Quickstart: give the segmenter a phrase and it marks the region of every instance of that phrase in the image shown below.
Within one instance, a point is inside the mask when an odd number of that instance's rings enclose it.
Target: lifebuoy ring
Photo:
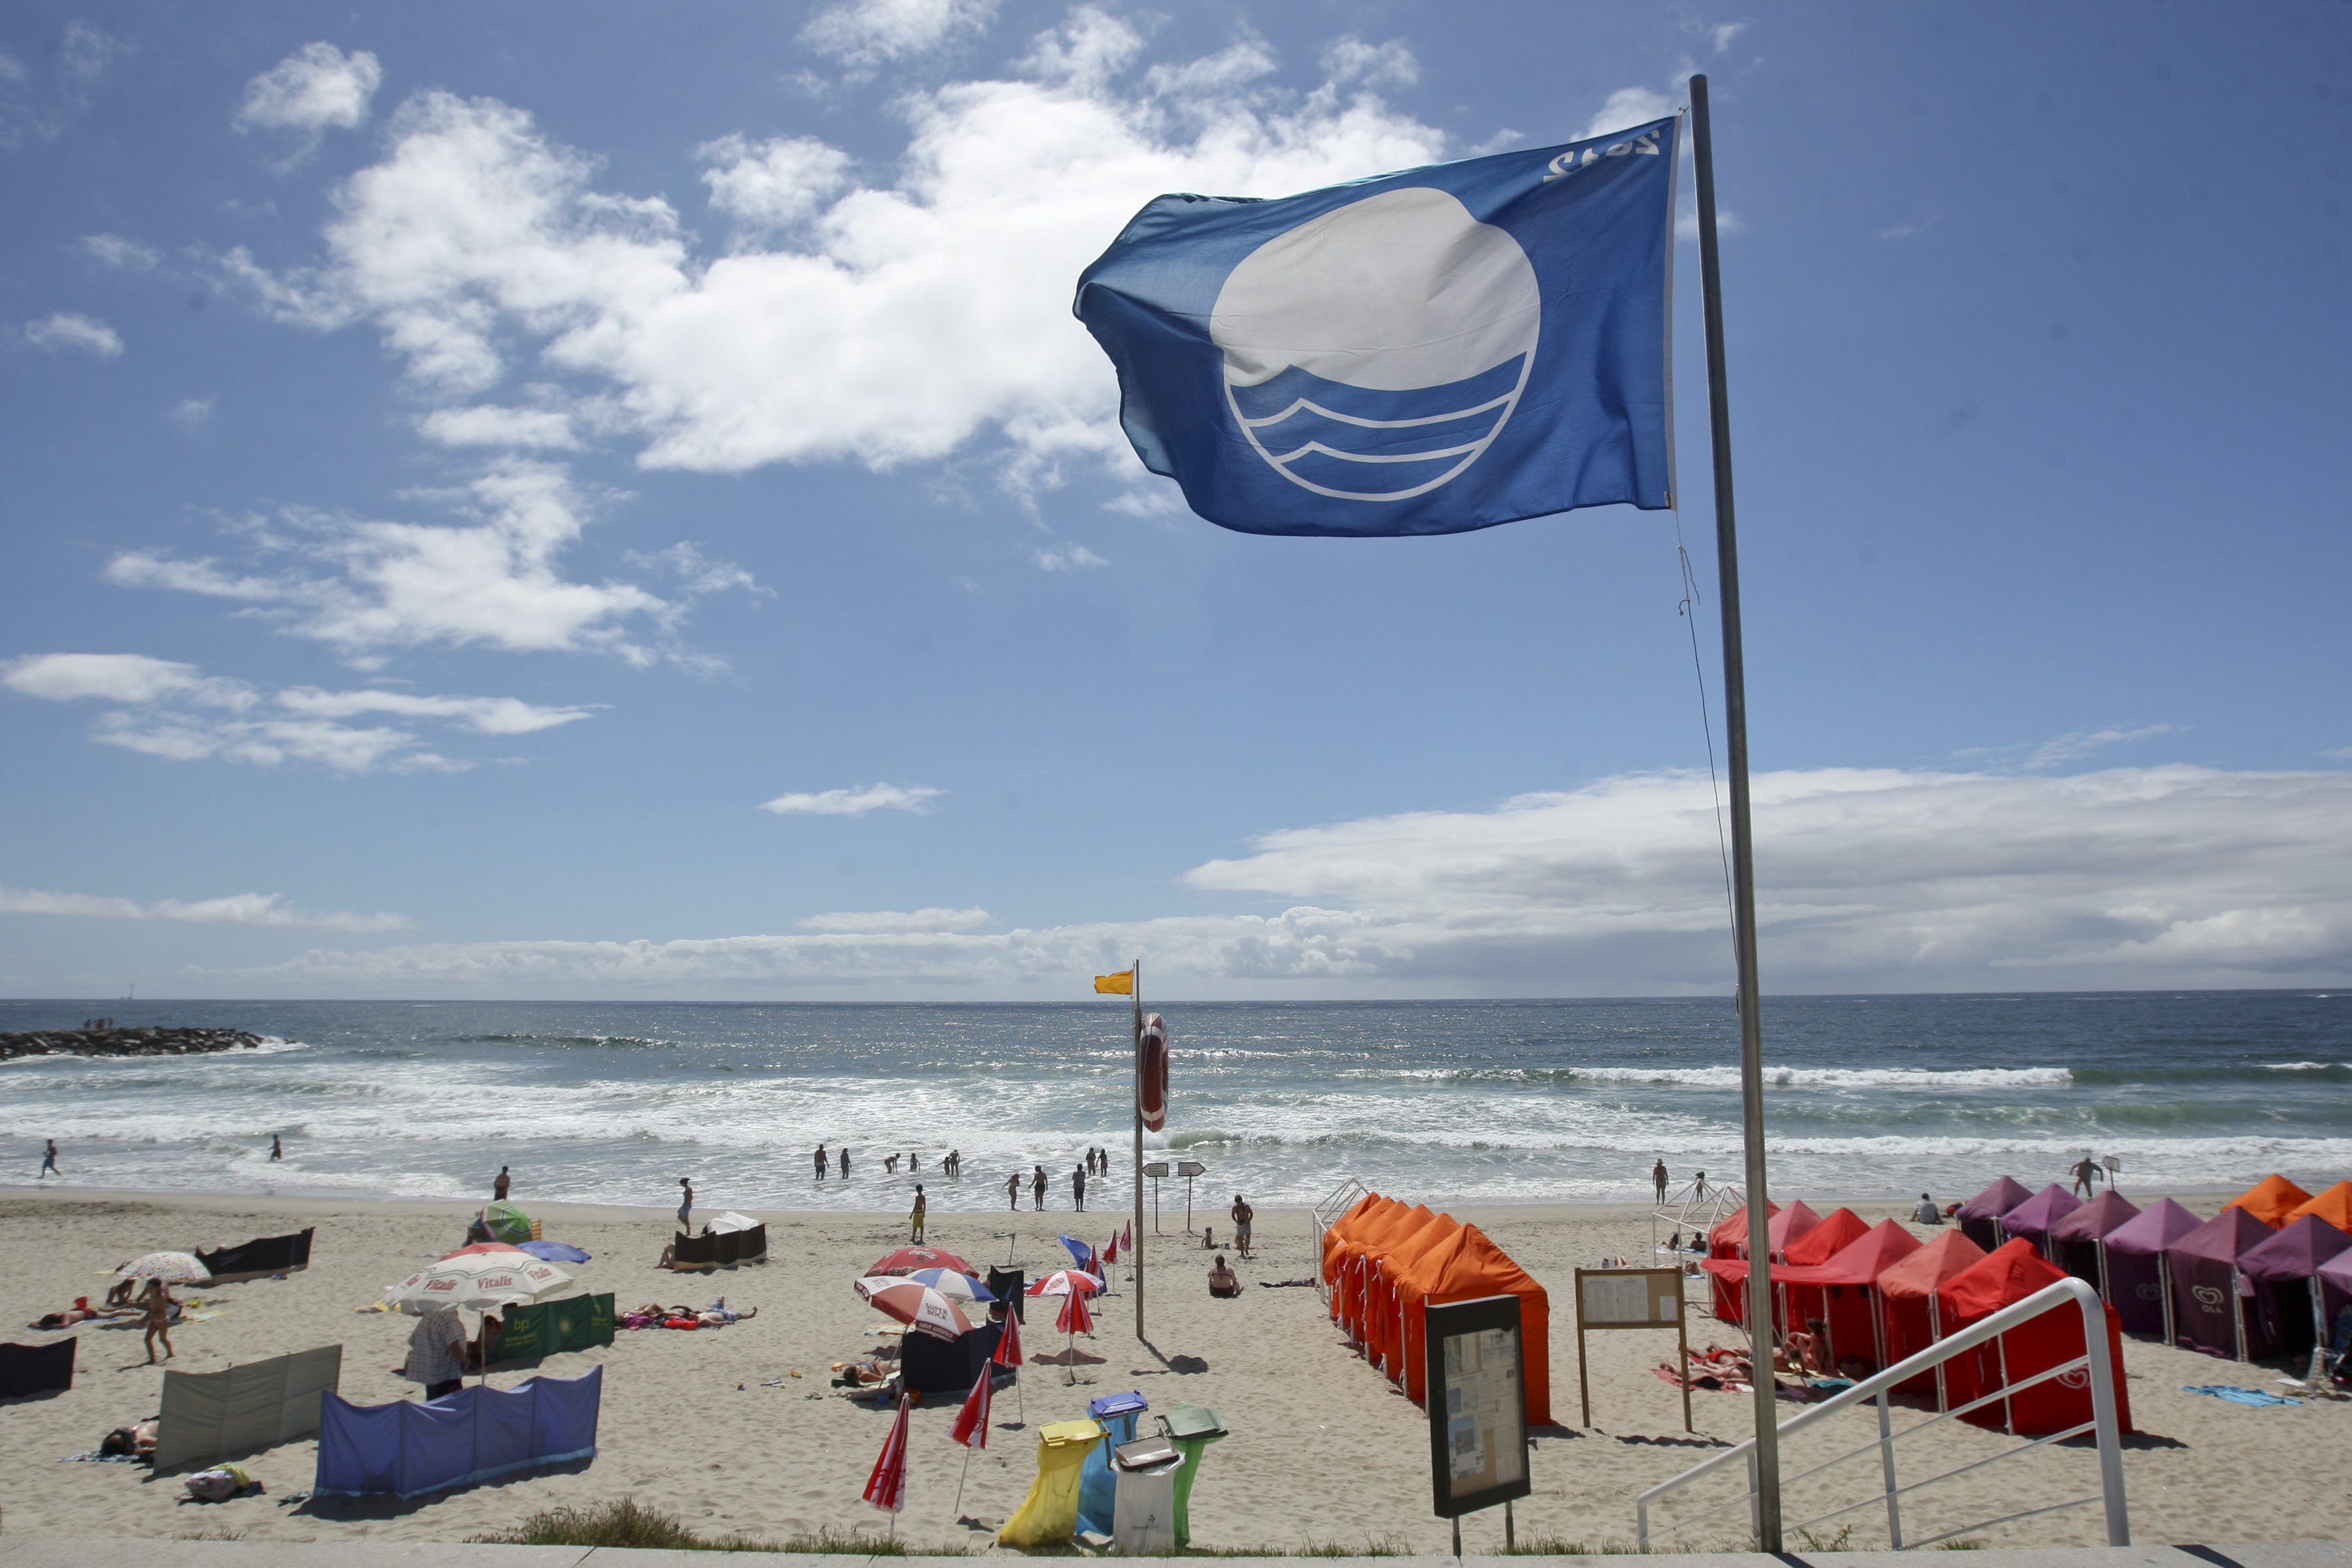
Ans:
[[[1147,1016],[1138,1040],[1137,1081],[1138,1105],[1145,1129],[1155,1131],[1164,1129],[1169,1101],[1169,1043],[1167,1027],[1161,1016],[1155,1013]]]

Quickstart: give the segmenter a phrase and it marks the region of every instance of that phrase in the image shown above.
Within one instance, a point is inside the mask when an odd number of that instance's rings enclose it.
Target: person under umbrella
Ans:
[[[401,1284],[386,1289],[385,1305],[420,1314],[435,1310],[490,1311],[509,1305],[527,1304],[572,1283],[572,1276],[553,1265],[512,1249],[478,1249],[478,1244],[415,1272]],[[488,1360],[486,1334],[481,1373],[486,1383]]]

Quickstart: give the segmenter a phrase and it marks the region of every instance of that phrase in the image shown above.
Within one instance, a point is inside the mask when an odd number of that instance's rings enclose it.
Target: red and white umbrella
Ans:
[[[905,1506],[909,1420],[910,1396],[902,1395],[897,1416],[863,1491],[863,1499],[874,1507],[895,1515]]]
[[[915,1331],[952,1342],[975,1327],[958,1304],[937,1289],[901,1278],[874,1277],[854,1281],[854,1289],[870,1306]]]
[[[903,1275],[928,1268],[947,1268],[964,1275],[976,1277],[982,1273],[956,1255],[942,1249],[917,1246],[898,1248],[876,1262],[866,1272],[867,1276]]]
[[[985,1448],[992,1398],[992,1382],[987,1365],[982,1370],[950,1428],[950,1439],[970,1448]]]
[[[534,1255],[513,1244],[493,1241],[468,1244],[442,1256],[442,1261],[467,1256],[504,1254],[516,1258],[536,1258]]]
[[[1103,1281],[1096,1276],[1078,1269],[1058,1269],[1042,1277],[1028,1287],[1025,1294],[1029,1296],[1081,1296],[1097,1293],[1103,1289]]]
[[[1073,1293],[1065,1298],[1056,1318],[1055,1327],[1062,1329],[1074,1339],[1076,1333],[1081,1331],[1092,1333],[1095,1326],[1086,1294]]]
[[[1023,1366],[1024,1360],[1020,1335],[1020,1321],[1017,1305],[1006,1303],[1000,1338],[991,1358],[992,1363],[1015,1368]],[[1016,1391],[1022,1425],[1025,1427],[1025,1386],[1016,1378]]]

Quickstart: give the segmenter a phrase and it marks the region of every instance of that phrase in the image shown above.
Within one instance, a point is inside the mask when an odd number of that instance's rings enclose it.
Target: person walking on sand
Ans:
[[[1044,1210],[1048,1182],[1041,1163],[1033,1167],[1032,1190],[1034,1209]]]
[[[681,1177],[678,1182],[682,1190],[680,1205],[677,1212],[677,1217],[680,1229],[689,1234],[690,1214],[694,1201],[694,1194],[689,1178]]]
[[[825,1145],[821,1142],[814,1151],[814,1161],[815,1181],[822,1184],[826,1179],[829,1173],[830,1162]]]
[[[508,1199],[511,1186],[510,1166],[503,1165],[494,1180],[493,1188],[493,1201],[503,1202]]]
[[[1087,1183],[1087,1175],[1083,1167],[1074,1167],[1071,1178],[1075,1209],[1078,1212],[1084,1212]]]
[[[283,1152],[281,1140],[278,1135],[273,1135],[268,1159],[272,1162],[278,1162],[282,1160]]]
[[[168,1331],[173,1302],[164,1281],[159,1278],[150,1278],[142,1304],[145,1307],[144,1335],[149,1364],[155,1363],[154,1347],[159,1338],[165,1352],[164,1360],[173,1359],[175,1353],[170,1342]]]
[[[58,1150],[54,1139],[46,1140],[46,1148],[41,1167],[37,1179],[44,1179],[50,1173],[63,1174],[57,1163]]]
[[[1251,1256],[1254,1208],[1237,1193],[1230,1212],[1234,1226],[1234,1248],[1245,1261]]]
[[[2092,1154],[2086,1152],[2083,1159],[2070,1168],[2074,1180],[2074,1190],[2086,1198],[2095,1195],[2096,1181],[2105,1173]]]
[[[911,1227],[910,1245],[920,1245],[923,1241],[927,1213],[927,1200],[922,1184],[917,1184],[910,1215]]]
[[[1016,1170],[1007,1175],[1006,1187],[1010,1208],[1017,1213],[1022,1180],[1021,1173]]]
[[[1654,1164],[1652,1175],[1657,1202],[1662,1205],[1666,1201],[1670,1180],[1668,1170],[1661,1157]]]

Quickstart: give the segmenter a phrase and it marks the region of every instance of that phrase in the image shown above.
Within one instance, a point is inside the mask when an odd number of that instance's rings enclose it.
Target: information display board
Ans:
[[[1685,1431],[1693,1430],[1689,1392],[1683,1271],[1677,1268],[1631,1269],[1576,1269],[1574,1278],[1579,1356],[1580,1389],[1585,1427],[1591,1426],[1586,1334],[1589,1331],[1674,1328],[1678,1337],[1677,1365],[1682,1373]]]
[[[1436,1516],[1449,1519],[1530,1495],[1527,1457],[1525,1372],[1519,1296],[1501,1296],[1425,1307],[1426,1404],[1430,1426],[1433,1504]]]

